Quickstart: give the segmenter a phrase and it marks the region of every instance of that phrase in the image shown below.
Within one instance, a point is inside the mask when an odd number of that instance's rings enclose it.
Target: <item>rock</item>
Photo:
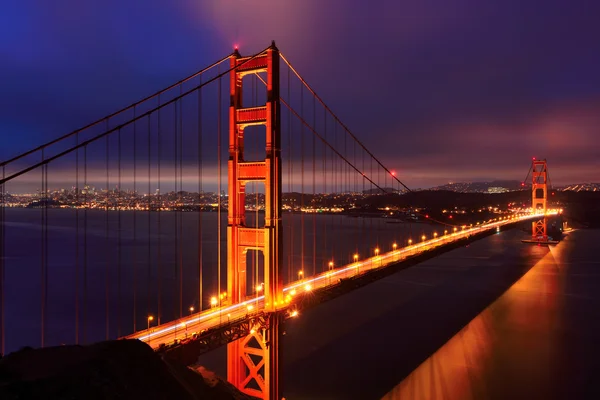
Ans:
[[[135,340],[119,340],[102,342],[87,346],[62,346],[39,349],[24,349],[7,355],[0,359],[0,399],[6,400],[27,399],[84,399],[88,400],[101,399],[216,399],[249,399],[232,386],[219,378],[213,373],[201,367],[190,368],[163,360],[145,343]]]

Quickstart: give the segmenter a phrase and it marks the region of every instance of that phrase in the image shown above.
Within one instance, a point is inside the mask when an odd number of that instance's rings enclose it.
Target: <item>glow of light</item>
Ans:
[[[217,304],[217,299],[214,295],[213,297],[211,297],[210,303],[212,306],[216,306]]]
[[[299,311],[296,310],[292,311],[290,315],[291,317],[295,317],[298,316],[298,312]]]
[[[313,287],[309,284],[306,284],[304,287],[305,291],[307,291],[307,292],[311,290],[312,288]]]
[[[255,307],[251,304],[250,303],[247,307],[247,310],[250,311]]]

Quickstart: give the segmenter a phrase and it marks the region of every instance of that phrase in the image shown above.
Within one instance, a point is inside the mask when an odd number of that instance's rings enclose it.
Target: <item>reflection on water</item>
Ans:
[[[500,398],[557,398],[549,382],[562,379],[563,374],[561,341],[566,325],[563,309],[566,276],[570,265],[563,260],[572,253],[572,247],[568,240],[552,248],[530,247],[531,252],[548,252],[545,256],[508,290],[475,318],[387,394],[382,398],[386,400],[407,399],[477,399]]]

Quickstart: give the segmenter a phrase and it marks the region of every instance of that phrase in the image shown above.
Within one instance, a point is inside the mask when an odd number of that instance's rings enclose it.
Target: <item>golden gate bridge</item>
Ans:
[[[104,339],[123,338],[142,340],[164,355],[191,365],[204,352],[227,344],[228,380],[243,392],[262,399],[281,399],[279,356],[281,334],[286,319],[299,317],[308,308],[471,240],[530,221],[533,243],[548,243],[547,216],[560,212],[547,208],[547,161],[532,161],[532,207],[473,224],[457,225],[426,216],[436,227],[415,236],[399,232],[395,240],[384,244],[371,217],[351,218],[352,238],[344,239],[339,233],[350,226],[334,216],[336,210],[370,210],[373,196],[396,196],[410,189],[361,142],[316,93],[274,44],[256,54],[242,58],[238,50],[184,79],[117,112],[1,163],[0,196],[0,332],[2,353],[21,345],[22,331],[38,330],[41,347],[68,341],[79,344],[98,339],[98,326],[103,326]],[[15,236],[26,234],[29,239],[27,249],[13,246]],[[15,311],[15,304],[39,321],[21,324],[23,311]],[[27,216],[12,211],[29,200]],[[333,218],[321,227],[316,220],[318,213]],[[199,214],[217,214],[210,222]],[[64,291],[52,288],[64,281]]]

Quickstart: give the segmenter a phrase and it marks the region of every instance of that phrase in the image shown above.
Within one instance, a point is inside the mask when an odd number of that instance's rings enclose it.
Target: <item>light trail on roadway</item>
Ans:
[[[463,226],[460,231],[455,227],[455,231],[413,244],[390,251],[379,255],[379,249],[375,249],[376,255],[359,261],[355,258],[355,262],[319,274],[313,277],[301,279],[290,284],[283,289],[287,304],[286,308],[293,306],[295,296],[338,283],[340,279],[350,278],[367,272],[374,269],[378,269],[403,260],[409,257],[419,255],[438,247],[450,244],[475,234],[495,229],[497,230],[503,226],[532,219],[539,218],[543,214],[527,214],[527,215],[507,217],[500,220],[486,223],[472,227]],[[251,297],[240,303],[211,308],[198,313],[126,336],[125,339],[137,339],[145,342],[154,348],[180,340],[186,339],[194,334],[199,334],[204,331],[229,322],[256,315],[263,311],[264,305],[264,295]],[[557,215],[559,210],[551,210],[546,215]]]

